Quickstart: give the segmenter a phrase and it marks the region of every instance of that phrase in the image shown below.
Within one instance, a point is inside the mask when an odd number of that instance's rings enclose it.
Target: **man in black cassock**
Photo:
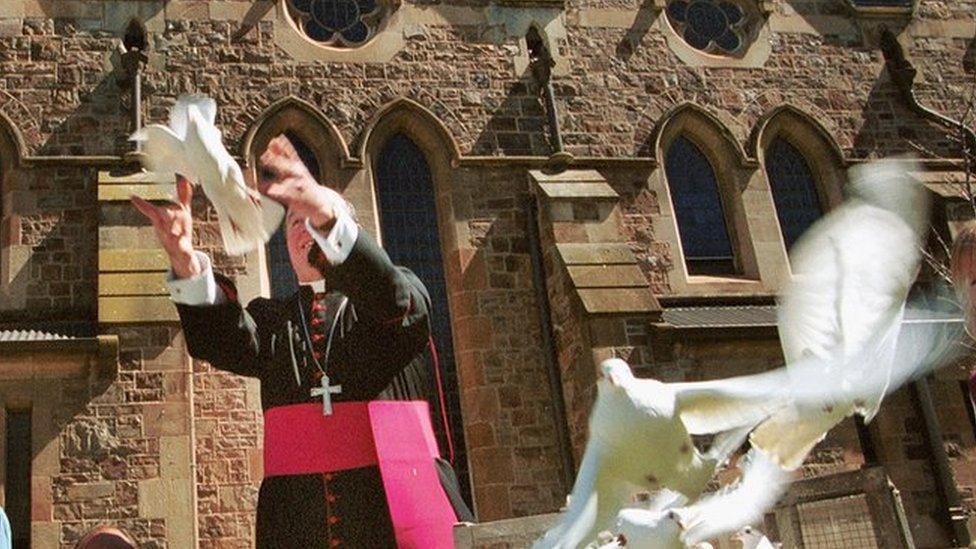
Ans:
[[[340,448],[301,448],[304,437],[294,428],[295,417],[277,413],[316,405],[317,420],[332,422],[335,439],[359,435],[348,431],[364,429],[337,424],[345,406],[377,399],[430,400],[433,387],[424,355],[430,336],[429,297],[421,281],[407,269],[394,266],[387,255],[367,233],[358,229],[347,204],[338,193],[315,182],[286,137],[274,138],[260,159],[259,191],[288,207],[285,230],[290,261],[302,287],[293,297],[277,300],[257,298],[243,307],[230,280],[212,271],[209,258],[192,247],[191,187],[185,179],[177,178],[178,203],[158,207],[133,196],[134,205],[151,220],[172,267],[167,283],[178,310],[190,354],[220,369],[259,379],[265,420],[265,478],[259,492],[256,539],[258,548],[397,547],[397,540],[385,491],[384,481],[376,464],[353,467],[330,464],[308,472],[307,463]],[[458,518],[472,520],[460,497],[456,479],[448,464],[437,459],[435,478]],[[296,461],[294,449],[309,457]]]

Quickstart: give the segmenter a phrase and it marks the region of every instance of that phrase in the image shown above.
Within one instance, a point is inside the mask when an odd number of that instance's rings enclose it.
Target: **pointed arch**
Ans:
[[[758,120],[750,136],[750,152],[764,168],[768,167],[766,155],[773,143],[781,140],[797,151],[806,162],[812,175],[816,191],[824,210],[837,206],[842,200],[842,189],[845,178],[846,161],[842,150],[824,126],[814,117],[803,110],[791,104],[785,104],[772,109]]]
[[[314,151],[320,162],[319,171],[325,177],[355,162],[350,156],[347,144],[336,126],[316,107],[310,103],[294,96],[288,96],[275,102],[265,109],[251,124],[242,141],[241,155],[248,167],[254,167],[256,159],[255,155],[263,151],[267,144],[273,137],[286,131],[294,132]]]
[[[821,145],[825,146],[839,166],[846,163],[843,151],[829,132],[818,119],[797,106],[788,103],[779,106],[766,113],[758,119],[750,134],[748,154],[753,158],[760,159],[762,151],[769,142],[764,136],[771,131],[776,131],[787,122],[803,126],[812,132],[810,137],[815,137],[821,141]]]
[[[663,114],[656,126],[651,140],[659,162],[663,159],[663,152],[676,136],[683,133],[690,133],[698,136],[696,141],[706,141],[709,143],[698,143],[711,151],[712,155],[723,154],[732,156],[740,167],[749,164],[748,158],[733,131],[715,115],[700,105],[689,102],[684,102],[673,107]]]
[[[703,275],[740,277],[751,280],[759,280],[759,269],[742,195],[754,170],[754,163],[749,162],[734,135],[717,117],[701,107],[691,103],[685,103],[670,110],[662,119],[653,138],[660,176],[658,191],[670,212],[668,226],[661,228],[681,244],[680,280],[689,280],[689,276]]]
[[[379,108],[366,126],[359,141],[357,156],[365,163],[368,155],[376,145],[376,141],[381,141],[396,133],[405,133],[425,151],[443,151],[447,153],[447,159],[453,167],[461,159],[461,152],[457,141],[443,122],[431,111],[419,103],[407,97],[399,97]]]
[[[0,160],[7,168],[19,166],[26,153],[26,147],[23,136],[17,127],[3,111],[0,111]]]
[[[347,145],[335,125],[315,106],[294,96],[289,96],[275,102],[265,109],[254,121],[247,131],[242,141],[241,155],[245,160],[244,169],[250,172],[250,181],[255,181],[256,160],[273,138],[280,134],[286,134],[295,141],[303,160],[310,164],[312,158],[317,165],[309,166],[311,172],[319,175],[319,182],[342,192],[348,184],[351,171],[345,169],[350,163]],[[285,240],[279,230],[266,247],[258,248],[247,261],[264,266],[249,272],[244,279],[237,279],[242,292],[249,291],[253,295],[285,295],[297,288],[287,255]]]

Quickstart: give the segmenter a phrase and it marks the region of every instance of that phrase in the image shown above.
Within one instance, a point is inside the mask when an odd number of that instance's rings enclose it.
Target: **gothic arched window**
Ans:
[[[282,224],[267,243],[267,261],[269,268],[269,275],[272,298],[283,298],[291,295],[298,290],[298,281],[291,264],[286,241],[284,224]],[[320,181],[319,165],[317,157],[308,145],[292,131],[286,131],[285,135],[291,142],[313,177],[316,181]]]
[[[680,136],[673,141],[666,154],[665,170],[675,212],[688,275],[717,274],[736,274],[735,259],[715,173],[711,164],[699,147],[686,137]]]
[[[424,154],[410,138],[403,134],[394,134],[383,146],[375,164],[376,193],[384,248],[394,263],[409,268],[422,280],[430,295],[433,309],[431,315],[433,337],[438,351],[441,369],[444,374],[444,393],[450,426],[456,451],[455,465],[465,499],[470,500],[467,478],[467,462],[462,439],[463,429],[457,385],[456,363],[454,359],[452,333],[436,212],[432,175]],[[435,421],[435,430],[441,431],[440,422]]]
[[[785,246],[788,251],[807,228],[824,213],[817,193],[813,174],[804,156],[792,145],[784,139],[776,138],[767,148],[765,156],[765,167]]]

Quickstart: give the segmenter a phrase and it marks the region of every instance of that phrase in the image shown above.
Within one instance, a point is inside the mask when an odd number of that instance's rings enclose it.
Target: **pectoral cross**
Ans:
[[[321,377],[320,387],[314,388],[311,391],[311,396],[321,396],[323,400],[323,414],[327,416],[332,415],[333,411],[331,400],[331,394],[340,394],[342,390],[341,385],[331,386],[329,378],[326,374]]]

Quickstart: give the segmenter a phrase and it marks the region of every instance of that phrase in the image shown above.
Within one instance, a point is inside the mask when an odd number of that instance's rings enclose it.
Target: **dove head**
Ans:
[[[754,549],[762,539],[763,535],[751,526],[746,525],[734,534],[731,539],[738,541],[742,544],[743,549]]]
[[[603,361],[600,366],[601,373],[601,377],[615,387],[620,387],[625,385],[634,378],[631,369],[627,363],[621,359],[617,358],[611,358]]]
[[[852,196],[860,199],[867,203],[894,213],[904,220],[920,237],[926,232],[929,218],[929,197],[926,190],[910,173],[919,169],[915,163],[888,159],[852,167],[849,172],[848,192]]]

